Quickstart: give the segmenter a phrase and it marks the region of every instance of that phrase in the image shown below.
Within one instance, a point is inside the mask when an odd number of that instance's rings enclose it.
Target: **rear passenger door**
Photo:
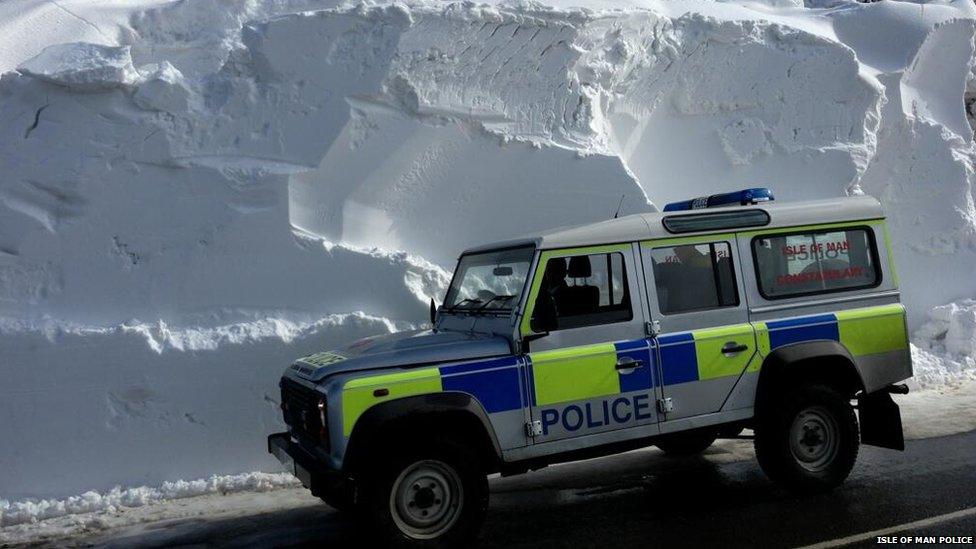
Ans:
[[[740,377],[753,362],[757,351],[754,330],[748,319],[748,309],[739,282],[742,278],[734,233],[659,240],[641,243],[641,252],[648,288],[648,299],[651,315],[660,324],[657,339],[660,373],[667,412],[664,419],[671,420],[719,412]]]
[[[653,396],[654,366],[648,340],[644,335],[644,292],[634,243],[542,251],[527,301],[526,313],[520,325],[520,334],[531,339],[526,370],[531,420],[536,431],[533,437],[534,444],[581,437],[658,421]]]

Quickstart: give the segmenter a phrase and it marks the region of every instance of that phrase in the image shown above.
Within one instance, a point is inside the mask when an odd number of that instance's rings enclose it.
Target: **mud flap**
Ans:
[[[862,444],[903,451],[905,447],[900,410],[887,391],[882,390],[858,398],[858,407]]]

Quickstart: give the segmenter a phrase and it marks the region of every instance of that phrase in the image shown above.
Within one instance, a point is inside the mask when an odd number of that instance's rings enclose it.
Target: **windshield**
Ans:
[[[528,273],[534,252],[534,248],[526,247],[465,255],[461,258],[444,302],[445,309],[449,311],[496,311],[501,310],[508,311],[517,305]]]

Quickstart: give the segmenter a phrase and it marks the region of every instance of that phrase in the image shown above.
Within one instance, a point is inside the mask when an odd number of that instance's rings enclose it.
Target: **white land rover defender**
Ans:
[[[370,532],[398,545],[453,546],[474,536],[488,508],[488,473],[515,474],[559,462],[655,445],[668,454],[698,454],[719,438],[753,429],[758,463],[771,479],[796,492],[823,492],[843,482],[853,467],[861,443],[903,450],[900,412],[889,394],[908,392],[900,382],[913,375],[907,329],[882,208],[871,196],[776,204],[767,189],[753,189],[668,205],[664,212],[635,215],[470,249],[462,254],[442,306],[431,313],[432,329],[363,339],[348,346],[298,359],[280,380],[283,414],[289,430],[269,436],[269,450],[291,469],[312,492],[337,509],[350,509],[369,522]]]

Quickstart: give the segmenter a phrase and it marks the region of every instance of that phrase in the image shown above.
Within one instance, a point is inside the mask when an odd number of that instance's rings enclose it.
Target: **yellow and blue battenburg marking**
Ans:
[[[344,436],[350,435],[357,419],[369,408],[381,402],[411,396],[448,391],[465,392],[476,398],[488,413],[496,413],[523,408],[525,400],[519,380],[522,360],[513,356],[401,371],[350,380],[344,385],[342,403]],[[381,396],[374,393],[375,388],[387,388],[387,393]]]
[[[854,309],[843,311],[756,323],[757,337],[761,354],[766,354],[779,347],[795,343],[816,340],[827,340],[838,341],[846,347],[853,357],[858,357],[908,349],[907,329],[904,318],[904,307],[900,303],[881,306]]]
[[[342,407],[344,435],[349,436],[357,419],[370,407],[386,400],[436,392],[455,391],[473,395],[489,415],[529,407],[538,407],[646,392],[660,385],[666,386],[740,374],[748,367],[748,371],[757,371],[762,359],[745,352],[738,361],[721,359],[721,345],[731,337],[752,336],[754,325],[760,356],[782,346],[816,340],[839,341],[856,357],[907,350],[908,342],[903,305],[893,304],[844,311],[660,335],[656,340],[640,339],[538,352],[524,357],[509,356],[399,371],[349,380],[344,386]],[[615,370],[616,361],[625,357],[643,362],[643,367],[624,372]],[[389,390],[382,396],[373,392],[379,386]],[[663,378],[657,379],[658,357]]]

